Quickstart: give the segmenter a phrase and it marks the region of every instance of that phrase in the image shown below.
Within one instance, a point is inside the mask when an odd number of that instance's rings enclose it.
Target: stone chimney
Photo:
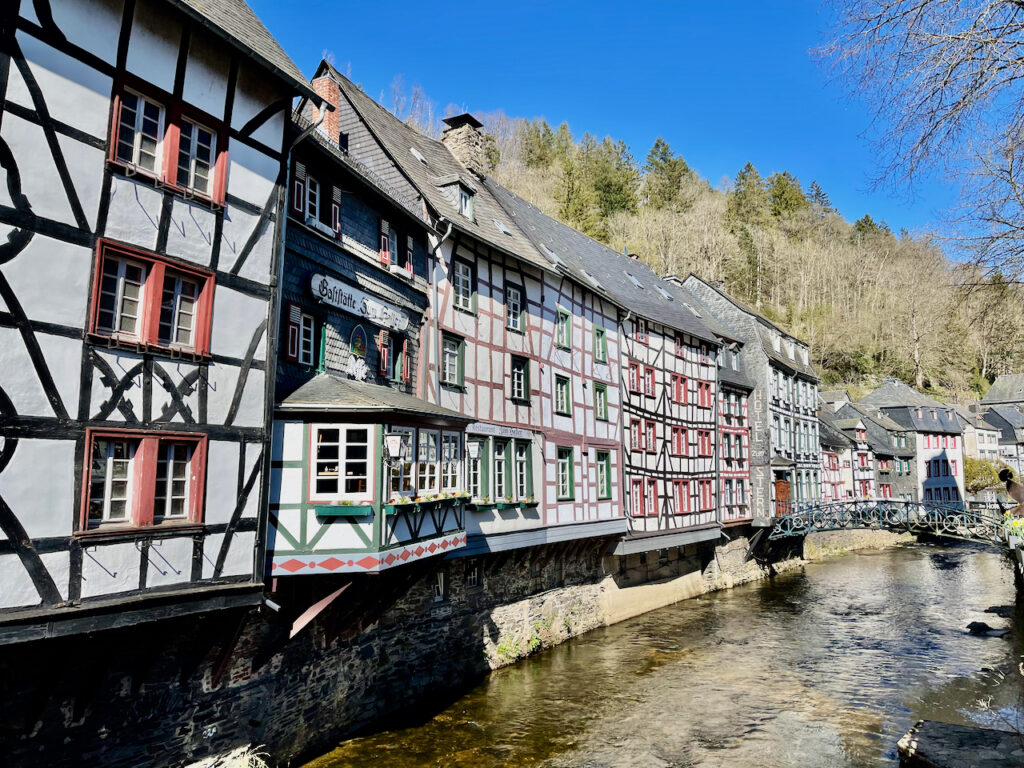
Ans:
[[[442,134],[441,141],[461,164],[469,170],[479,176],[486,175],[488,168],[484,139],[480,130],[484,125],[468,112],[443,119],[446,126]]]
[[[334,142],[338,142],[340,129],[338,107],[340,99],[340,86],[328,73],[311,81],[312,90],[335,109],[327,112],[320,129]],[[316,106],[310,105],[309,118],[314,122],[319,119],[320,111]]]

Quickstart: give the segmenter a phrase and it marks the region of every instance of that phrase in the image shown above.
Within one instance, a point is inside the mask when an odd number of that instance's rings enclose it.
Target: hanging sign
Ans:
[[[396,331],[403,332],[409,327],[409,319],[406,313],[396,307],[376,299],[354,287],[332,278],[319,274],[313,274],[311,281],[311,291],[321,302],[367,319],[375,324]]]

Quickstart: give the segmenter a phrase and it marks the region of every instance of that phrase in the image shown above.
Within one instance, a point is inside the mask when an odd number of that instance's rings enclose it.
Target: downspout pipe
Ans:
[[[442,363],[441,356],[442,350],[441,335],[439,319],[439,290],[438,286],[439,276],[437,272],[440,262],[440,250],[442,246],[451,235],[454,224],[443,215],[437,221],[438,225],[447,222],[448,226],[442,237],[432,249],[432,255],[434,259],[434,273],[431,281],[433,285],[432,311],[433,332],[435,347],[435,365],[434,376],[436,404],[440,406],[441,367]],[[426,377],[424,377],[424,390],[426,387]],[[425,390],[423,400],[427,400]]]

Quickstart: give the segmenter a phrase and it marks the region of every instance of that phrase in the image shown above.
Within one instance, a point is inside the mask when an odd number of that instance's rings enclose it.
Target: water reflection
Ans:
[[[848,556],[778,577],[772,584],[753,585],[689,601],[587,635],[497,674],[421,726],[355,739],[313,763],[309,768],[351,768],[381,764],[396,768],[427,766],[544,766],[555,768],[726,766],[875,766],[896,764],[895,741],[917,718],[994,725],[1021,718],[1022,681],[1015,675],[994,686],[999,671],[1012,671],[1022,650],[1016,631],[1001,639],[970,636],[963,629],[973,619],[1000,626],[1006,621],[982,612],[986,607],[1014,602],[1013,576],[999,554],[972,548],[917,547]],[[988,710],[977,702],[990,697]]]

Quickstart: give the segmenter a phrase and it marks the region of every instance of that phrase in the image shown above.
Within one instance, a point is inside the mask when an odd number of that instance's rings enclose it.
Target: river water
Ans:
[[[1000,554],[972,547],[916,546],[843,556],[759,583],[690,600],[589,634],[497,672],[453,704],[415,726],[351,740],[306,768],[457,766],[471,768],[538,766],[557,768],[727,766],[739,768],[892,766],[898,763],[895,744],[918,718],[1006,727],[1023,725],[1024,678],[1015,670],[1024,648],[1019,630],[1001,638],[971,636],[963,629],[970,621],[983,620],[994,626],[1022,625],[1020,608],[1014,621],[983,612],[986,607],[1014,603],[1013,573]]]

